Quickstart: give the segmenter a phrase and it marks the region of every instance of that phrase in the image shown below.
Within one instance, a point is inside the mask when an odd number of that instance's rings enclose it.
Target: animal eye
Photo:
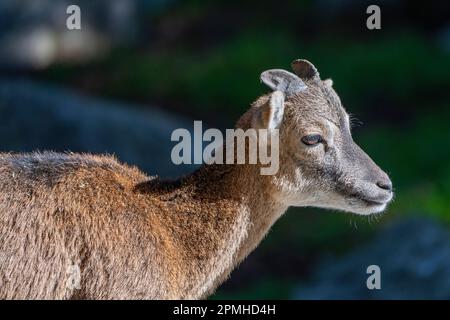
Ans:
[[[307,135],[301,138],[301,140],[305,145],[309,145],[310,146],[315,145],[322,142],[323,140],[321,135],[317,134],[312,134],[314,135]]]

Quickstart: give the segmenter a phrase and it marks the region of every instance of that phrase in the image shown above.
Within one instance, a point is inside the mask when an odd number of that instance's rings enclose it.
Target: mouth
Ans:
[[[386,196],[374,198],[367,197],[360,194],[351,196],[353,197],[349,202],[350,206],[354,207],[356,213],[366,215],[368,214],[379,213],[385,210],[387,206],[393,197],[393,193]],[[358,208],[360,209],[355,209]]]
[[[369,199],[359,198],[360,202],[361,201],[368,206],[379,206],[386,205],[389,201],[390,200],[384,201],[375,200]]]
[[[392,200],[393,196],[393,192],[389,192],[381,195],[377,195],[376,197],[371,197],[365,194],[359,193],[354,193],[350,196],[355,200],[361,202],[368,206],[379,206],[386,205]]]

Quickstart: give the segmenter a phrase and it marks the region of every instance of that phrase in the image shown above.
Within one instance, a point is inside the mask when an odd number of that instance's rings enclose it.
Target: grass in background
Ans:
[[[246,109],[252,100],[267,90],[259,83],[259,74],[267,68],[284,68],[290,70],[290,60],[300,57],[310,59],[319,69],[322,74],[322,78],[333,77],[335,86],[345,102],[352,109],[363,110],[368,96],[374,93],[382,93],[401,104],[409,104],[411,108],[419,108],[418,102],[428,97],[441,98],[446,89],[445,84],[450,83],[450,62],[449,55],[429,40],[418,35],[404,33],[360,42],[349,39],[322,39],[306,44],[291,36],[276,32],[262,33],[255,31],[248,31],[219,46],[205,52],[190,51],[182,46],[176,49],[142,52],[118,50],[106,59],[82,67],[76,66],[55,66],[47,72],[47,78],[59,82],[67,82],[82,78],[102,79],[97,83],[88,83],[101,95],[134,101],[152,101],[160,99],[175,102],[197,109],[199,114],[205,112],[220,112],[233,119]]]

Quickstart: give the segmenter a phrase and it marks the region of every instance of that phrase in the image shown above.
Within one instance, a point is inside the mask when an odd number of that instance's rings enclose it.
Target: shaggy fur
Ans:
[[[211,291],[257,243],[276,217],[265,218],[283,210],[254,210],[255,205],[265,203],[263,193],[250,195],[251,183],[241,190],[237,190],[239,181],[243,182],[239,173],[245,166],[228,167],[208,166],[189,176],[174,182],[164,182],[154,177],[147,177],[135,168],[120,164],[112,157],[44,152],[29,154],[1,154],[0,159],[0,219],[1,233],[0,244],[1,260],[0,297],[8,299],[133,299],[190,299],[201,298]],[[71,265],[79,265],[81,272],[80,289],[74,289],[69,286]],[[275,205],[271,203],[265,208],[269,209]],[[265,216],[254,217],[257,213]]]
[[[149,177],[135,168],[119,163],[114,157],[67,153],[0,154],[0,299],[193,299],[204,298],[226,279],[232,269],[255,248],[276,220],[292,205],[309,205],[329,207],[361,213],[380,211],[367,197],[382,197],[374,182],[388,177],[351,141],[346,114],[329,82],[304,79],[309,90],[290,96],[283,105],[271,106],[270,95],[262,96],[239,121],[237,127],[250,128],[260,114],[277,114],[266,109],[285,108],[280,131],[280,171],[274,176],[261,176],[259,165],[205,165],[192,174],[174,181],[164,181],[156,177]],[[303,146],[299,138],[311,132],[321,132],[327,141],[318,147]],[[73,271],[79,269],[79,287],[72,286]],[[350,158],[345,149],[354,153]]]

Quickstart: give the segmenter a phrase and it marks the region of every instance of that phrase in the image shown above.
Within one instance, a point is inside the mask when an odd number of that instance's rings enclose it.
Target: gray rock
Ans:
[[[169,5],[172,0],[98,0],[94,1],[84,0],[73,1],[67,0],[24,0],[20,1],[12,0],[1,0],[0,5],[0,69],[39,69],[44,68],[56,62],[82,62],[100,56],[112,48],[117,47],[136,44],[145,37],[147,43],[150,40],[141,27],[145,23],[147,29],[155,24],[147,22],[148,17]],[[67,30],[66,21],[69,16],[66,11],[70,4],[77,4],[81,11],[81,30]]]
[[[174,116],[160,110],[143,111],[143,106],[119,104],[83,96],[70,91],[44,84],[39,84],[24,80],[0,79],[0,151],[11,151],[24,152],[36,150],[45,150],[101,153],[115,154],[120,160],[137,166],[149,174],[157,174],[163,177],[172,177],[192,171],[196,167],[188,165],[175,166],[172,162],[170,156],[172,147],[175,143],[170,140],[172,131],[177,128],[183,128],[192,129],[193,122],[183,118]]]
[[[301,299],[450,299],[450,239],[449,230],[433,221],[421,218],[411,218],[407,220],[395,223],[382,230],[371,243],[360,248],[342,258],[328,259],[320,264],[310,283],[301,284],[294,298]],[[369,275],[365,271],[368,265],[378,265],[381,270],[381,290],[367,290],[366,282]]]

